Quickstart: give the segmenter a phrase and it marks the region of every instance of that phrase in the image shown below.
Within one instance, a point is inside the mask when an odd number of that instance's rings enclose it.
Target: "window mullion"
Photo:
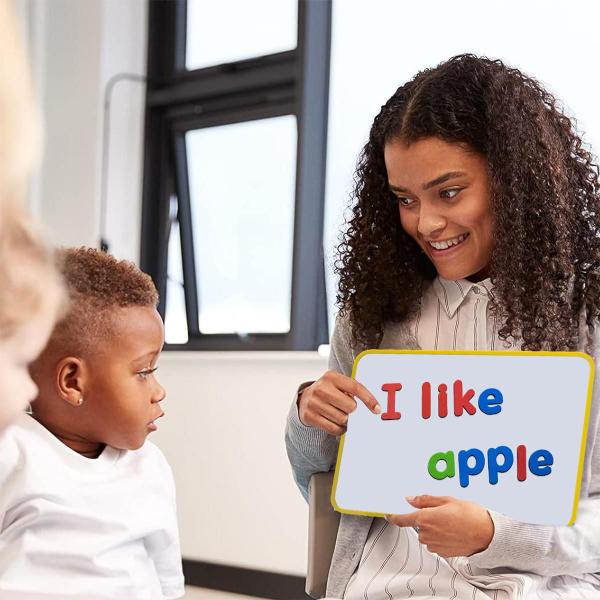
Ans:
[[[142,236],[140,259],[142,269],[152,276],[158,291],[160,299],[159,311],[165,317],[168,257],[168,246],[170,231],[169,209],[171,196],[173,191],[172,182],[167,131],[164,121],[158,114],[150,113],[149,119],[146,155],[145,156],[144,187],[146,199],[143,206],[142,224],[143,232],[152,232],[152,236],[146,235]]]
[[[148,94],[148,104],[153,107],[191,102],[198,102],[203,100],[276,88],[294,86],[296,79],[297,54],[295,50],[282,55],[278,60],[255,61],[252,67],[242,68],[237,64],[201,70],[184,76],[175,77],[155,89],[150,90]]]
[[[318,345],[327,341],[327,328],[323,326],[326,318],[323,235],[327,122],[331,17],[331,2],[300,2],[298,47],[301,58],[301,79],[302,85],[299,103],[298,167],[297,184],[296,217],[294,236],[294,261],[292,297],[292,347],[296,350],[314,350]]]
[[[176,192],[178,200],[178,217],[181,245],[182,266],[186,309],[189,337],[199,336],[198,309],[198,283],[196,279],[195,256],[194,252],[193,231],[187,162],[187,153],[184,134],[177,133],[172,136]]]

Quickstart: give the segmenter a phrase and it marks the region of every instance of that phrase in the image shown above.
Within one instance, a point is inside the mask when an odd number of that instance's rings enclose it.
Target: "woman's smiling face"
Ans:
[[[490,203],[489,178],[486,159],[479,154],[468,151],[460,145],[446,142],[438,138],[425,138],[408,145],[401,140],[394,140],[387,143],[384,149],[384,155],[390,190],[398,199],[401,225],[427,255],[441,277],[452,280],[466,278],[477,281],[487,277],[493,244],[493,227]]]

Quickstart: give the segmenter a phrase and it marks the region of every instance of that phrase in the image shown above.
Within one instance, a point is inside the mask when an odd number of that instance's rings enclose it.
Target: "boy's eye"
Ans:
[[[146,379],[157,370],[157,366],[156,368],[147,369],[137,372],[137,375],[142,379]]]

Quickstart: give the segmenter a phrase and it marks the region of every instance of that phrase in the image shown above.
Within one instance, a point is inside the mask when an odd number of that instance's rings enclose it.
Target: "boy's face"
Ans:
[[[164,342],[164,330],[162,320],[154,307],[128,307],[118,309],[113,321],[112,334],[95,355],[86,359],[87,373],[82,412],[86,412],[87,438],[121,449],[133,450],[142,446],[147,435],[156,429],[155,421],[164,414],[159,403],[165,398],[165,392],[154,375],[159,355]]]

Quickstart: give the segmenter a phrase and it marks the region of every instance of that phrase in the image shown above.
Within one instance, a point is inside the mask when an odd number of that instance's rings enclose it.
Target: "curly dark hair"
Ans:
[[[486,157],[490,178],[492,215],[495,237],[489,273],[495,291],[489,309],[503,316],[500,339],[520,340],[522,350],[572,350],[580,348],[580,315],[584,315],[586,339],[600,312],[600,188],[597,165],[577,133],[575,123],[563,113],[556,99],[536,80],[497,60],[466,54],[453,57],[434,68],[423,70],[393,93],[374,120],[368,140],[361,153],[356,171],[352,213],[337,249],[335,269],[340,281],[337,299],[341,314],[350,318],[354,345],[371,348],[380,342],[385,322],[403,321],[416,312],[425,282],[436,277],[435,267],[401,226],[396,203],[391,202],[384,156],[385,143],[397,140],[410,143],[430,136],[461,145]]]

